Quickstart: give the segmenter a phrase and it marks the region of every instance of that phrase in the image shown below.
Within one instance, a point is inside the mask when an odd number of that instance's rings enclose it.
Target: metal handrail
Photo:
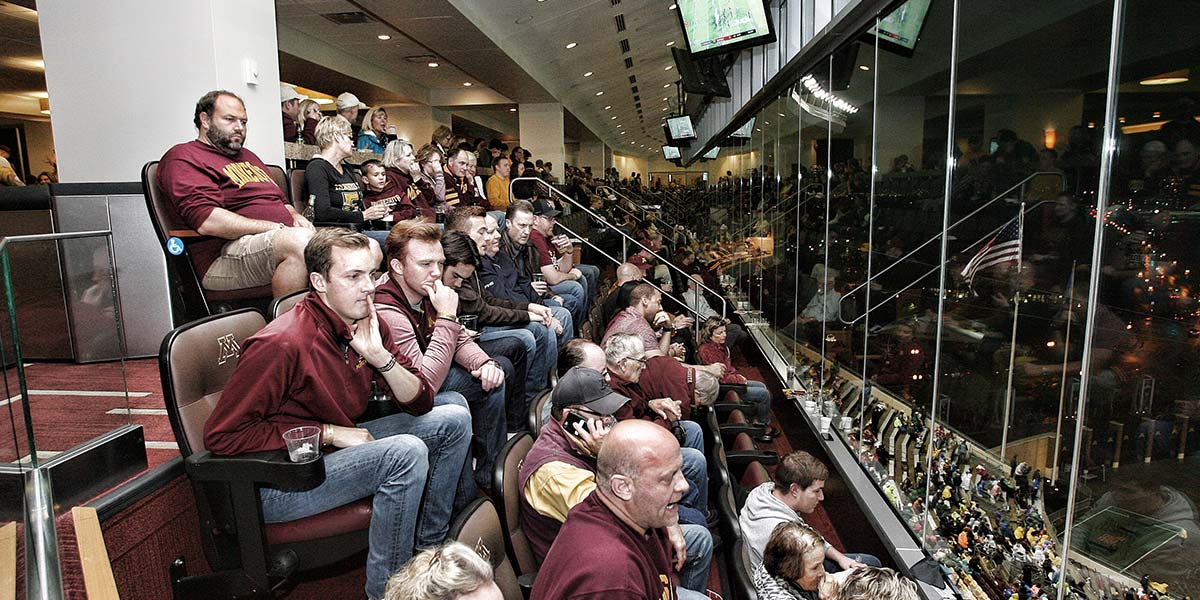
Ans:
[[[601,185],[596,188],[597,192],[601,193],[605,190],[607,190],[618,198],[631,206],[637,206],[640,210],[640,205],[635,203],[621,192],[610,186],[606,185]],[[620,202],[618,202],[614,205],[627,215],[637,218],[639,216]],[[642,217],[645,218],[645,211],[642,209]]]
[[[874,307],[867,307],[863,314],[851,321],[845,321],[841,316],[841,301],[839,301],[839,321],[847,325],[852,325],[865,317],[870,311],[885,305],[900,294],[916,285],[922,280],[940,269],[942,265],[937,265],[894,293],[882,302],[876,303]],[[958,254],[969,250],[985,240],[989,239],[994,236],[1017,217],[1013,217],[995,228],[961,250]],[[1049,200],[1043,200],[1026,208],[1024,212],[1028,213],[1034,209],[1050,202]],[[894,266],[900,261],[888,267]]]
[[[1020,188],[1023,194],[1023,186],[1037,176],[1049,175],[1059,177],[1062,182],[1062,189],[1066,190],[1066,181],[1065,174],[1061,172],[1045,171],[1038,171],[1031,174],[963,217],[947,228],[947,232],[968,220],[994,203],[1005,198],[1011,192]],[[944,232],[939,232],[908,253],[899,258],[891,264],[870,276],[863,283],[844,294],[840,302],[844,302],[844,300],[870,284],[881,275],[901,263],[941,237]],[[1047,201],[1042,201],[1026,209],[1026,213],[1033,208],[1042,204]],[[989,236],[994,234],[1000,228],[996,228]],[[839,302],[839,315],[841,311],[841,306]],[[842,323],[851,324],[845,321]]]
[[[578,208],[606,227],[623,237],[627,242],[631,242],[657,259],[663,264],[684,276],[694,280],[697,286],[719,298],[721,302],[721,318],[727,318],[727,303],[723,295],[707,286],[701,281],[695,279],[678,267],[621,230],[586,206],[579,203],[572,198],[551,186],[547,186],[553,194],[557,194],[565,201]],[[510,197],[512,192],[512,186],[518,181],[531,181],[546,184],[542,180],[535,177],[521,177],[510,180]],[[583,237],[576,234],[576,238],[586,242]],[[589,247],[599,250],[592,244],[588,242]],[[609,259],[614,258],[605,254]]]

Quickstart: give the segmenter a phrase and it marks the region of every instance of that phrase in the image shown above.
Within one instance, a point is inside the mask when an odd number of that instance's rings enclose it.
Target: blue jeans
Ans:
[[[483,326],[480,341],[491,341],[506,337],[515,338],[524,344],[527,355],[528,364],[524,399],[527,403],[548,384],[548,375],[557,358],[559,344],[557,338],[549,328],[539,323],[530,323],[522,327]]]
[[[484,391],[480,381],[472,376],[468,371],[456,364],[449,371],[441,387],[442,392],[457,392],[464,397],[470,409],[472,428],[476,442],[474,477],[475,483],[481,490],[492,490],[492,472],[496,456],[506,441],[505,392],[503,384],[490,391]]]
[[[677,594],[681,600],[688,598],[708,598],[703,593],[707,586],[708,577],[710,572],[713,549],[713,541],[710,533],[705,525],[689,524],[680,524],[686,544],[687,555],[683,568],[680,572]],[[692,595],[687,592],[694,592],[701,595]]]
[[[767,426],[770,422],[771,397],[768,389],[762,382],[748,379],[747,384],[746,402],[754,406],[755,414],[755,421]]]
[[[596,266],[587,264],[577,264],[573,266],[578,269],[584,276],[584,280],[580,282],[584,284],[585,297],[589,302],[589,308],[591,302],[597,298],[599,291],[598,287],[599,283],[600,268]]]
[[[569,310],[574,322],[583,323],[587,317],[587,298],[584,291],[584,287],[579,282],[567,280],[554,285],[550,286],[550,290],[561,297],[564,302],[563,306]]]
[[[370,598],[381,598],[389,576],[410,559],[415,549],[438,545],[447,536],[456,481],[460,478],[471,438],[471,417],[464,406],[440,405],[421,417],[399,413],[361,424],[376,439],[361,445],[337,450],[325,455],[326,480],[311,490],[292,492],[263,488],[260,492],[264,520],[269,523],[292,521],[317,514],[373,495],[373,511],[370,525],[366,592]],[[424,505],[420,502],[427,487]]]
[[[689,489],[681,499],[679,510],[680,522],[697,525],[706,526],[707,522],[708,476],[702,430],[699,424],[692,421],[680,420],[679,424],[684,432],[684,442],[681,448],[683,474],[689,485]]]
[[[504,371],[505,383],[506,429],[508,433],[519,433],[527,430],[528,402],[525,391],[525,384],[528,376],[529,356],[523,342],[513,337],[500,337],[492,340],[476,340],[479,347],[496,360]]]
[[[882,567],[881,561],[873,555],[860,553],[844,553],[847,557],[860,562],[868,566],[875,567]],[[838,564],[826,558],[824,562],[824,567],[827,573],[837,573],[843,570]]]

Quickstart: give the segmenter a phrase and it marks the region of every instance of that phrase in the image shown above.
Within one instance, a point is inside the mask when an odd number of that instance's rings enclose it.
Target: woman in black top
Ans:
[[[364,221],[380,219],[388,214],[387,206],[380,204],[364,209],[359,180],[353,168],[343,162],[353,151],[350,124],[343,116],[324,116],[317,125],[315,133],[320,150],[306,166],[305,177],[314,223],[318,225],[342,225],[357,230],[361,229]],[[364,233],[382,243],[388,233],[384,231],[364,231]]]

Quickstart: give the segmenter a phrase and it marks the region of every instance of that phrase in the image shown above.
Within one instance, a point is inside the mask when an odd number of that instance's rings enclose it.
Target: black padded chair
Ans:
[[[543,422],[542,416],[546,406],[549,402],[552,389],[548,388],[535,395],[530,404],[528,419],[528,423],[531,434],[535,437],[539,435]]]
[[[520,524],[519,514],[521,489],[519,483],[519,472],[525,458],[533,444],[534,438],[527,433],[522,433],[511,438],[502,449],[496,462],[491,497],[500,512],[499,516],[505,530],[508,551],[516,572],[523,586],[531,586],[537,571],[538,565],[530,543]]]
[[[525,596],[506,551],[504,530],[494,504],[489,498],[478,498],[466,507],[450,525],[448,538],[460,542],[473,549],[492,565],[494,573],[493,579],[501,591],[505,600],[523,600]]]
[[[753,581],[753,571],[748,550],[743,540],[737,539],[734,543],[729,558],[731,576],[733,580],[733,595],[736,600],[757,600],[757,593]]]
[[[766,430],[766,427],[753,425],[746,417],[744,412],[739,409],[735,409],[730,412],[724,421],[720,426],[721,435],[724,440],[728,441],[735,437],[740,433],[745,433],[753,437],[761,437]]]
[[[197,501],[203,549],[212,573],[190,576],[180,572],[172,580],[175,598],[268,598],[274,589],[285,588],[298,572],[335,563],[366,550],[371,511],[371,497],[303,519],[277,524],[263,523],[258,490],[265,487],[292,490],[308,490],[324,482],[324,459],[302,464],[290,463],[285,450],[257,452],[233,456],[216,456],[204,448],[203,427],[220,399],[224,387],[237,364],[243,342],[266,324],[260,312],[253,309],[242,309],[201,319],[177,328],[164,337],[159,356],[160,375],[167,412]]]
[[[235,308],[246,307],[265,308],[272,297],[271,285],[238,290],[218,291],[203,289],[199,276],[187,250],[188,243],[200,239],[201,235],[186,224],[180,216],[173,203],[164,198],[158,186],[157,176],[159,161],[152,161],[145,164],[142,170],[141,179],[151,221],[169,264],[181,281],[181,300],[184,305],[180,314],[195,317],[212,314]],[[182,254],[173,254],[168,247],[170,238],[177,238],[184,242]],[[283,169],[268,165],[272,178],[278,178]]]
[[[308,292],[307,290],[300,290],[283,297],[274,299],[269,306],[267,313],[271,320],[274,320],[292,309]]]

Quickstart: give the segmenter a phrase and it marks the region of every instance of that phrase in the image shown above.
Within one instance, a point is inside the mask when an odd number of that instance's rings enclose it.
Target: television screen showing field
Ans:
[[[683,20],[690,51],[694,53],[705,52],[746,41],[752,38],[771,35],[764,3],[760,0],[686,0],[677,3]]]
[[[883,39],[894,43],[908,50],[913,50],[917,41],[920,31],[929,8],[930,0],[910,0],[899,7],[889,15],[881,20],[878,30],[879,36]],[[869,33],[875,33],[874,28]]]

